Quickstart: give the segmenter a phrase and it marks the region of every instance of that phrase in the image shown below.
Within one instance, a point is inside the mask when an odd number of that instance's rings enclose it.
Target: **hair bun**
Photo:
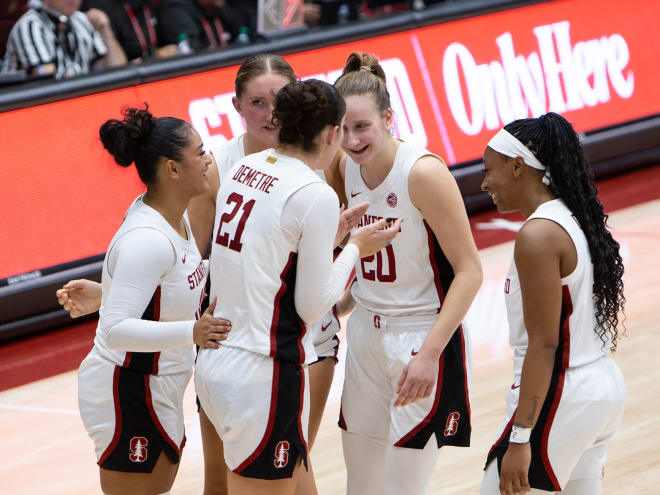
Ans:
[[[283,87],[276,95],[272,121],[279,129],[279,142],[286,144],[299,144],[307,151],[313,149],[315,136],[327,125],[338,125],[345,112],[345,103],[334,87],[326,82],[312,79],[290,83]]]
[[[141,145],[150,134],[154,126],[154,119],[152,114],[148,110],[148,105],[143,109],[133,108],[133,107],[125,109],[122,113],[124,117],[124,120],[111,119],[105,122],[101,127],[99,132],[101,140],[105,148],[114,158],[116,162],[121,166],[127,167],[134,161],[137,153]]]
[[[386,76],[384,71],[378,60],[374,55],[366,53],[354,52],[349,55],[349,56],[341,76],[354,72],[365,72],[370,73],[378,77],[384,81],[386,81]]]

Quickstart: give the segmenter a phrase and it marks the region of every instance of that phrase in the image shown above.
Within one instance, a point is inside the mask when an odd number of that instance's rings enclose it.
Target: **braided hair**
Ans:
[[[275,99],[275,107],[273,111],[273,123],[279,127],[279,143],[300,146],[305,152],[316,151],[315,139],[327,125],[335,126],[340,124],[345,113],[346,107],[344,100],[333,86],[325,82],[313,78],[305,81],[289,83],[278,92]]]
[[[522,119],[511,122],[503,128],[520,141],[546,166],[550,176],[550,187],[564,202],[576,218],[586,237],[593,265],[594,275],[594,299],[596,310],[596,331],[605,346],[609,337],[612,352],[616,350],[618,337],[619,312],[623,312],[625,301],[622,278],[624,270],[622,258],[619,252],[619,244],[613,238],[607,227],[608,215],[604,213],[602,205],[597,195],[597,189],[592,172],[585,158],[583,149],[578,136],[570,123],[560,115],[551,112],[538,118]]]

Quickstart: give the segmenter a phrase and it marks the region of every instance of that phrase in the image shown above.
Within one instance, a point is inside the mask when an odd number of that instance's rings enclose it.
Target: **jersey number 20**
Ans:
[[[228,212],[222,214],[218,228],[216,243],[238,252],[242,250],[242,244],[240,240],[247,220],[255,203],[254,199],[250,200],[243,205],[244,197],[236,192],[230,194],[227,200],[227,205],[234,204],[234,207]],[[230,241],[230,232],[222,232],[224,223],[229,224],[237,214],[242,205],[243,212],[236,226],[233,238]]]
[[[394,251],[392,245],[387,245],[385,249],[378,252],[374,255],[362,258],[361,263],[362,275],[365,280],[375,281],[376,279],[380,282],[394,282],[396,279],[396,265]],[[383,270],[384,264],[383,257],[387,257],[388,270],[386,274]],[[375,257],[376,269],[374,269],[366,265],[373,263]],[[385,253],[383,256],[383,250]]]

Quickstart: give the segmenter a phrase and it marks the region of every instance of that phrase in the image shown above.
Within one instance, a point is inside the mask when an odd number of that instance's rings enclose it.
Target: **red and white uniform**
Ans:
[[[318,358],[327,357],[336,357],[338,349],[339,340],[336,336],[340,329],[339,321],[333,310],[329,310],[318,322],[308,324],[308,330],[312,337],[312,341]],[[215,158],[221,184],[229,171],[237,162],[245,157],[244,138],[244,134],[218,145],[211,150]],[[322,170],[314,171],[325,182],[325,176]]]
[[[306,437],[309,396],[306,365],[317,359],[306,324],[317,321],[330,309],[340,296],[358,256],[357,246],[349,245],[333,264],[332,247],[339,217],[338,197],[308,166],[298,160],[278,153],[271,149],[248,156],[236,163],[223,179],[216,203],[216,217],[210,261],[211,283],[210,298],[219,300],[214,315],[232,321],[232,330],[219,352],[202,348],[198,355],[195,380],[200,401],[223,441],[226,462],[229,468],[245,476],[267,479],[290,477],[298,455],[306,456]]]
[[[184,390],[191,376],[194,357],[193,344],[193,330],[207,273],[207,269],[198,252],[186,214],[183,219],[187,238],[180,236],[157,211],[144,203],[141,195],[130,207],[123,222],[111,242],[103,264],[102,281],[102,299],[94,347],[79,368],[79,402],[82,419],[95,444],[99,465],[107,469],[134,472],[149,472],[162,449],[173,462],[178,462],[178,455],[184,439],[182,401]]]
[[[469,445],[470,425],[466,355],[466,341],[462,327],[457,329],[441,357],[437,385],[430,397],[404,407],[394,407],[395,392],[402,371],[421,346],[436,319],[454,275],[452,269],[431,229],[410,199],[408,181],[412,167],[421,158],[433,154],[417,145],[400,142],[391,171],[379,186],[370,190],[362,179],[359,165],[347,157],[345,176],[345,188],[349,206],[368,201],[371,205],[359,225],[369,224],[383,218],[399,218],[403,219],[401,231],[391,243],[375,255],[360,259],[357,268],[357,280],[352,287],[352,294],[356,302],[356,309],[349,319],[347,331],[348,350],[340,422],[343,429],[392,445],[422,449],[434,433],[439,445]]]
[[[596,333],[596,310],[593,298],[593,267],[587,240],[577,221],[560,198],[543,204],[526,220],[547,219],[559,224],[571,237],[577,253],[577,265],[573,272],[562,279],[562,304],[560,324],[558,329],[559,341],[549,390],[531,437],[532,463],[530,470],[530,484],[532,488],[549,491],[560,491],[569,480],[600,478],[603,470],[607,441],[617,430],[621,420],[625,395],[625,384],[617,366],[607,355],[609,341],[603,342]],[[521,290],[515,261],[512,260],[504,288],[510,332],[510,343],[514,351],[514,374],[512,387],[507,392],[507,417],[489,454],[487,464],[496,457],[500,463],[508,445],[508,439],[518,402],[520,378],[528,344],[528,337],[524,322]],[[484,485],[481,493],[496,493]]]

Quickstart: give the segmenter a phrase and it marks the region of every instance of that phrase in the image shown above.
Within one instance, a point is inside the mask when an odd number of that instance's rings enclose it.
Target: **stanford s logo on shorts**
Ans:
[[[133,462],[142,462],[146,461],[148,454],[148,441],[145,437],[139,436],[137,437],[132,437],[130,441],[130,449],[129,460]]]
[[[458,424],[460,417],[460,413],[455,411],[449,414],[447,418],[446,426],[444,432],[444,437],[455,435],[458,429]]]
[[[277,468],[284,468],[288,464],[289,452],[290,445],[288,441],[281,441],[277,443],[275,449],[275,453],[274,466]]]

